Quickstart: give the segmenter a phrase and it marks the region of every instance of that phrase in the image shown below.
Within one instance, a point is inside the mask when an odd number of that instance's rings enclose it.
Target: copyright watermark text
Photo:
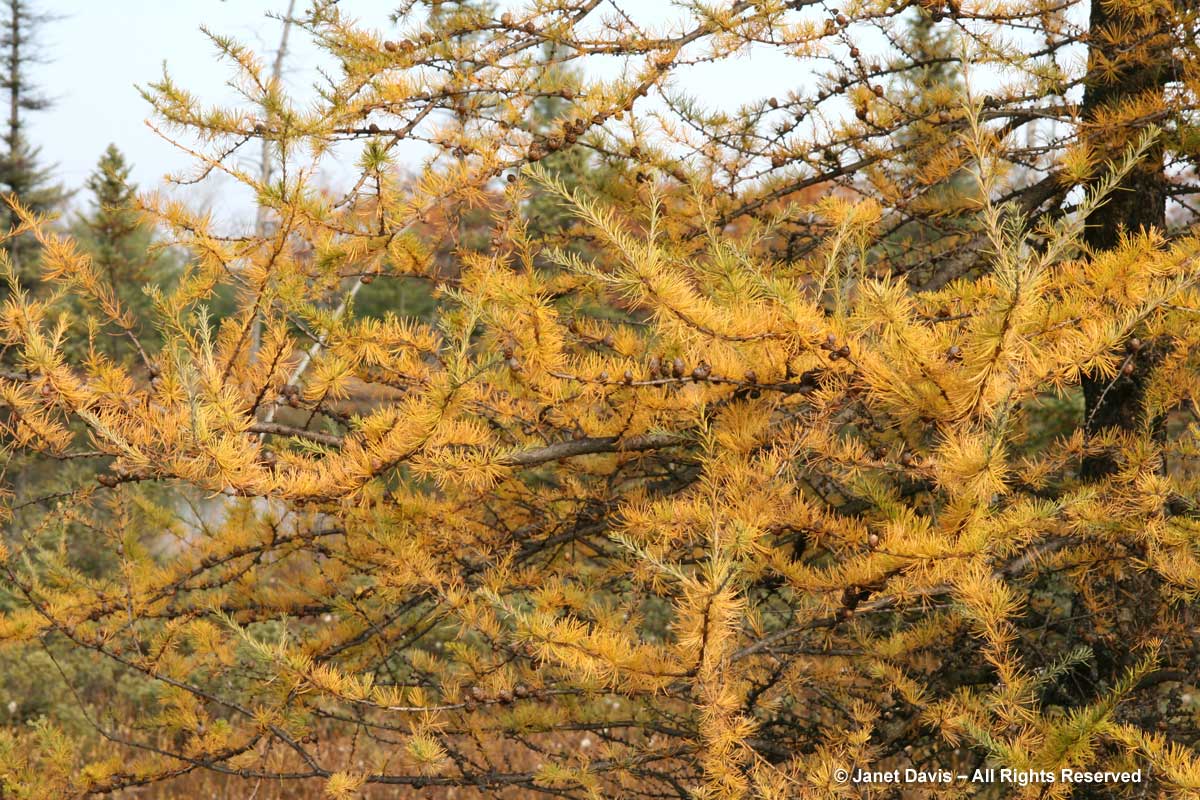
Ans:
[[[1143,782],[1143,770],[1118,772],[1114,771],[1090,771],[1066,768],[1057,771],[1039,770],[1021,770],[1005,768],[983,768],[962,772],[940,769],[916,769],[870,770],[837,768],[833,776],[836,782],[867,785],[942,784],[961,782],[989,784],[995,783],[1010,784],[1024,787],[1033,784],[1116,784],[1139,783]]]

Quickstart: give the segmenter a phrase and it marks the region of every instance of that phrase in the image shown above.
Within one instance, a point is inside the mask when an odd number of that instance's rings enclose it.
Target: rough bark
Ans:
[[[1100,2],[1091,3],[1089,73],[1084,90],[1083,115],[1086,125],[1094,122],[1100,112],[1151,92],[1162,97],[1166,79],[1165,66],[1154,69],[1124,69],[1111,79],[1101,79],[1101,64],[1117,58],[1120,50],[1139,46],[1140,42],[1112,41],[1101,32],[1121,28],[1153,46],[1164,20],[1161,16],[1153,17],[1153,24],[1133,24],[1116,16],[1121,13]],[[1116,247],[1123,232],[1165,228],[1166,186],[1162,148],[1156,144],[1146,157],[1088,219],[1084,240],[1093,251]],[[1152,344],[1132,360],[1133,374],[1119,375],[1115,380],[1095,374],[1085,375],[1082,385],[1085,400],[1084,423],[1087,435],[1109,428],[1132,430],[1143,423],[1143,398],[1156,353]],[[1117,158],[1131,139],[1130,131],[1115,131],[1098,124],[1088,134],[1093,146],[1109,158]],[[1117,465],[1111,455],[1095,455],[1084,460],[1080,472],[1085,479],[1096,479],[1114,471]],[[1154,63],[1170,64],[1165,54]]]

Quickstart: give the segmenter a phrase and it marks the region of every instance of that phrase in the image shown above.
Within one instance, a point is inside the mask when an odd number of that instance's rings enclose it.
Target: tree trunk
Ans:
[[[15,176],[17,172],[17,162],[19,157],[20,127],[20,89],[22,82],[20,71],[23,62],[20,50],[22,30],[20,0],[10,0],[10,51],[8,64],[10,88],[10,111],[7,140],[10,174]],[[9,241],[9,254],[14,270],[20,275],[20,261],[19,246],[20,236]],[[7,215],[10,230],[16,228],[20,222],[19,217],[13,209],[9,208]],[[10,187],[15,195],[17,187]]]
[[[1153,93],[1161,103],[1165,84],[1164,68],[1142,69],[1125,67],[1107,81],[1100,77],[1100,64],[1120,58],[1119,52],[1131,47],[1158,46],[1165,21],[1162,15],[1155,15],[1149,25],[1144,19],[1130,20],[1120,18],[1124,12],[1095,0],[1091,3],[1089,69],[1083,100],[1083,118],[1089,126],[1104,109],[1127,103],[1138,97]],[[1088,217],[1084,240],[1091,249],[1102,250],[1116,246],[1122,233],[1165,227],[1166,184],[1162,147],[1156,143],[1142,163],[1138,164],[1101,206]],[[1084,423],[1088,436],[1107,428],[1131,430],[1143,423],[1143,398],[1149,374],[1156,357],[1152,344],[1134,358],[1132,375],[1119,375],[1115,380],[1094,374],[1085,375],[1082,385],[1085,400]],[[1117,159],[1133,137],[1128,129],[1113,131],[1110,126],[1096,125],[1084,133],[1101,159]],[[1097,479],[1116,470],[1116,462],[1110,454],[1086,457],[1080,469],[1084,479]],[[1120,28],[1142,41],[1108,41],[1101,31]],[[1169,64],[1167,54],[1153,60],[1155,64]]]
[[[1150,19],[1128,17],[1129,11],[1098,0],[1092,0],[1089,24],[1089,61],[1082,108],[1086,140],[1094,147],[1098,161],[1117,160],[1139,132],[1128,127],[1108,125],[1099,120],[1105,110],[1116,108],[1149,95],[1158,103],[1164,102],[1165,68],[1135,69],[1126,63],[1104,78],[1104,66],[1120,60],[1122,53],[1148,46],[1167,50],[1149,63],[1160,65],[1170,64],[1169,45],[1164,45],[1165,16],[1157,13]],[[1086,222],[1084,241],[1095,252],[1117,247],[1123,234],[1165,228],[1166,182],[1163,147],[1157,142]],[[1163,354],[1154,343],[1146,343],[1140,351],[1130,351],[1131,374],[1118,373],[1115,379],[1087,373],[1081,382],[1085,401],[1084,428],[1089,437],[1105,429],[1129,431],[1145,426],[1145,392],[1153,366]],[[1129,654],[1102,637],[1093,646],[1094,677],[1100,686],[1111,686],[1126,667]],[[1119,465],[1114,454],[1104,453],[1084,458],[1079,473],[1084,480],[1097,480],[1116,471]],[[1105,787],[1087,786],[1075,793],[1084,800],[1099,800],[1112,794]],[[1142,573],[1130,579],[1150,596],[1157,596],[1152,577]],[[1148,604],[1133,611],[1139,618],[1153,617],[1158,610]],[[1117,597],[1119,581],[1113,580],[1100,590]],[[1094,695],[1077,697],[1079,705],[1094,701]],[[1106,31],[1122,31],[1125,36],[1108,38]],[[1148,627],[1150,620],[1138,619]],[[1127,590],[1137,594],[1138,586]]]

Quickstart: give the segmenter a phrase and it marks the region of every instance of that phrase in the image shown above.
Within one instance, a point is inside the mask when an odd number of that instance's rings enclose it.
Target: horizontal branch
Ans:
[[[341,436],[308,430],[273,422],[258,421],[251,424],[248,429],[251,432],[295,437],[334,447],[341,447],[345,441]]]
[[[543,447],[514,453],[501,460],[501,464],[508,466],[532,466],[548,462],[581,455],[621,452],[634,452],[664,448],[680,444],[686,440],[679,434],[661,433],[632,437],[623,440],[618,437],[603,437],[587,438],[557,443]]]
[[[582,455],[622,452],[637,452],[665,448],[683,443],[686,439],[681,434],[659,433],[621,439],[620,437],[594,437],[562,442],[511,454],[500,461],[503,466],[525,467]],[[249,426],[249,432],[295,437],[334,447],[341,447],[344,443],[344,438],[338,435],[308,430],[273,422],[256,421]]]
[[[1041,543],[1028,549],[1025,553],[992,572],[993,576],[1001,580],[1014,578],[1031,571],[1042,559],[1063,549],[1071,540],[1066,537],[1058,537]],[[769,649],[776,643],[794,634],[809,630],[834,627],[844,620],[835,614],[829,617],[812,619],[775,632],[745,646],[732,654],[731,659],[736,661],[760,651]],[[859,606],[854,613],[877,612],[892,610],[898,606],[899,600],[894,596],[885,596]],[[941,583],[915,593],[919,597],[927,599],[950,593],[953,587],[948,583]]]

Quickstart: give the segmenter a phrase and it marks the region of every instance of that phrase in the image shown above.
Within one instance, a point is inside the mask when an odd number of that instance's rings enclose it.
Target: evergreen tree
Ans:
[[[171,282],[178,270],[177,260],[170,253],[155,247],[153,227],[145,222],[136,200],[137,188],[129,179],[132,168],[116,145],[110,144],[99,160],[96,168],[84,184],[91,194],[89,211],[77,216],[71,227],[72,234],[83,250],[90,255],[101,279],[108,282],[116,299],[129,317],[112,321],[118,337],[106,337],[100,341],[100,347],[111,356],[151,352],[157,348],[157,342],[145,339],[147,331],[134,321],[144,318],[151,302],[143,288],[149,284],[164,286]]]
[[[49,108],[50,100],[38,91],[29,74],[30,66],[39,62],[36,37],[40,26],[51,18],[34,10],[29,0],[5,0],[0,26],[0,46],[4,54],[0,76],[0,85],[8,96],[8,119],[3,137],[4,151],[0,156],[0,188],[33,212],[40,213],[52,210],[62,203],[66,195],[61,185],[53,182],[50,169],[39,164],[40,148],[33,145],[27,135],[26,113]],[[10,256],[18,269],[24,269],[34,245],[30,237],[22,236],[6,243]],[[20,221],[15,211],[6,208],[5,215],[10,229]]]
[[[92,194],[92,213],[81,220],[90,235],[92,256],[98,266],[108,275],[111,282],[118,291],[128,282],[141,282],[145,277],[145,262],[149,231],[141,222],[136,203],[136,187],[128,181],[131,169],[116,144],[110,144],[98,162],[96,169],[86,182],[86,186]]]

